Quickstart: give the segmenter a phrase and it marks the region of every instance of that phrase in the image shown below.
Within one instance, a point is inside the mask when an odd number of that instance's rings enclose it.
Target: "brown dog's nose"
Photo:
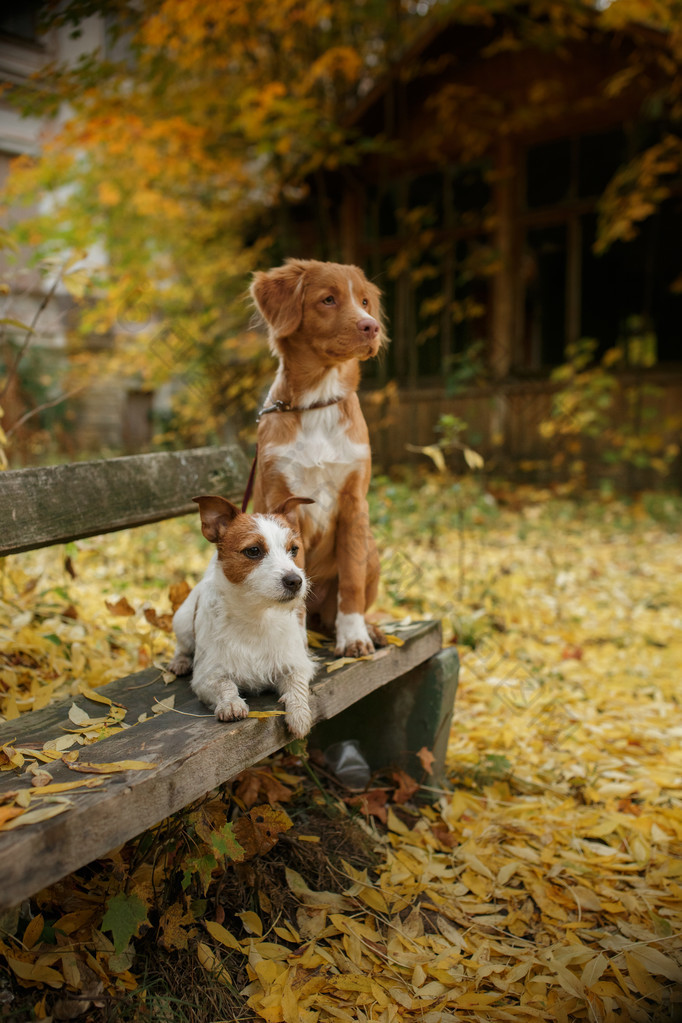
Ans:
[[[377,321],[373,318],[368,316],[369,317],[364,317],[357,321],[357,326],[359,331],[366,335],[367,338],[371,340],[375,338],[379,332],[380,327]]]

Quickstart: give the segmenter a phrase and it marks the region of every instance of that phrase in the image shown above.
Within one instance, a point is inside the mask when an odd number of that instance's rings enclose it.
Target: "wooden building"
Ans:
[[[404,461],[406,444],[431,444],[439,415],[450,412],[467,420],[469,442],[501,467],[546,461],[549,451],[537,425],[549,415],[552,393],[551,370],[564,361],[567,343],[586,337],[597,339],[597,356],[633,335],[647,334],[656,365],[630,367],[639,381],[643,372],[657,388],[656,406],[663,421],[682,407],[682,294],[671,287],[682,271],[682,194],[673,188],[658,212],[644,219],[632,241],[614,243],[603,255],[595,253],[600,196],[619,167],[673,130],[660,99],[667,42],[663,34],[639,25],[606,32],[589,9],[567,4],[562,14],[524,22],[522,11],[467,24],[450,22],[432,27],[355,111],[354,127],[378,145],[359,165],[315,177],[307,200],[290,210],[291,253],[359,263],[384,290],[392,343],[384,361],[365,375],[365,404],[381,462]]]

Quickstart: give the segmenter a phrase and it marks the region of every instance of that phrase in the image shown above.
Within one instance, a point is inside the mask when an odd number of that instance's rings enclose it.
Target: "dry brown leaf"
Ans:
[[[385,788],[375,788],[355,796],[345,798],[345,802],[352,806],[357,806],[364,815],[369,816],[373,816],[385,824],[387,820],[387,806],[389,789]]]
[[[397,786],[392,796],[392,801],[397,804],[406,803],[419,790],[420,786],[412,777],[402,770],[392,772],[391,777],[396,781]]]
[[[428,774],[432,774],[433,772],[432,766],[434,762],[435,758],[432,752],[425,747],[422,747],[416,754],[424,770]]]
[[[244,850],[247,860],[257,855],[263,855],[275,845],[281,833],[289,830],[292,826],[292,821],[284,810],[264,804],[253,808],[249,813],[237,819],[234,825],[234,833],[237,840]]]
[[[135,610],[128,601],[126,597],[122,596],[116,602],[105,600],[105,605],[112,615],[129,617],[136,614]]]
[[[159,615],[153,608],[144,608],[144,617],[151,625],[167,633],[172,633],[172,614],[163,614]]]
[[[189,595],[191,591],[191,585],[184,579],[181,583],[172,584],[169,588],[169,598],[173,614],[175,613]]]

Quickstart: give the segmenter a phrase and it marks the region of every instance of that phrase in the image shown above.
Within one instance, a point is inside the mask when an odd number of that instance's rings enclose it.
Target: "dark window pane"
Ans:
[[[658,343],[658,357],[660,361],[682,361],[682,295],[678,287],[676,291],[671,290],[671,285],[682,278],[682,256],[679,239],[682,235],[682,198],[676,197],[664,203],[652,227],[654,232],[656,257],[655,272],[653,276],[652,315]]]
[[[569,139],[562,139],[534,147],[528,150],[527,156],[526,177],[527,194],[526,199],[528,208],[537,208],[561,202],[568,197],[570,188],[571,160],[571,144]]]
[[[421,207],[429,207],[433,212],[436,223],[442,225],[444,213],[443,200],[443,175],[436,173],[421,176],[412,180],[409,186],[409,202],[410,208]]]
[[[415,289],[415,304],[417,324],[418,372],[420,377],[430,377],[437,376],[442,372],[441,356],[442,308],[440,301],[443,289],[443,278],[435,267],[430,267],[428,273]]]
[[[531,364],[548,367],[560,364],[564,359],[566,291],[566,225],[556,225],[529,231],[527,238],[529,264],[532,268],[526,289],[526,332],[529,336],[534,350]]]
[[[583,197],[599,197],[617,169],[625,160],[627,153],[625,134],[621,128],[607,133],[582,136],[579,141],[579,157],[578,196]]]
[[[43,0],[22,0],[21,4],[15,3],[12,10],[0,9],[0,34],[9,35],[26,42],[39,42],[39,15]]]
[[[456,168],[453,188],[455,209],[460,213],[465,213],[473,211],[483,211],[490,201],[491,196],[489,183],[487,179],[487,166],[480,164]]]
[[[397,233],[397,204],[394,189],[388,188],[381,193],[379,203],[378,224],[379,238],[394,237]]]

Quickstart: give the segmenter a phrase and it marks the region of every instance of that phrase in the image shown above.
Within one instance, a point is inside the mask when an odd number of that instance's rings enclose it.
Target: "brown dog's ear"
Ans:
[[[302,322],[303,306],[305,262],[291,260],[284,265],[266,272],[256,272],[250,288],[250,294],[256,306],[277,337],[286,336],[294,332]]]
[[[295,508],[302,504],[311,504],[316,502],[312,499],[304,497],[290,496],[282,502],[273,510],[272,514],[283,516],[294,528],[298,528],[298,523]]]
[[[236,516],[240,514],[240,510],[228,500],[220,496],[204,495],[191,499],[198,504],[201,520],[202,533],[207,540],[212,543],[217,543],[226,529]]]

